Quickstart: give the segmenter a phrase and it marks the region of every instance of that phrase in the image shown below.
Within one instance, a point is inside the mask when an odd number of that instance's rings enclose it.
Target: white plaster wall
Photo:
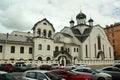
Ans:
[[[53,30],[52,26],[46,21],[42,21],[42,22],[37,24],[36,27],[35,31],[33,32],[35,32],[35,36],[38,36],[37,31],[39,29],[41,29],[41,37],[43,37],[43,34],[42,36],[43,33],[44,28],[45,29],[47,33],[45,34],[49,34],[48,33],[50,29],[52,33],[52,39],[55,33]],[[44,23],[47,23],[47,25],[42,24]],[[48,38],[48,35],[46,35],[47,36]]]
[[[29,47],[33,47],[29,45],[24,45],[20,44],[22,45],[18,44],[5,44],[3,47],[3,53],[5,49],[5,54],[4,59],[8,59],[12,58],[17,59],[23,58],[24,59],[32,59],[32,54],[29,54]],[[11,53],[11,46],[15,46],[15,53]],[[20,53],[20,47],[24,47],[24,53]]]
[[[34,58],[37,59],[38,59],[39,55],[40,56],[45,60],[46,60],[46,57],[52,57],[53,56],[54,46],[54,42],[53,44],[54,41],[50,39],[40,38],[35,38],[34,41]],[[42,50],[38,50],[38,45],[41,44],[42,44]],[[47,50],[47,45],[50,45],[50,50]]]

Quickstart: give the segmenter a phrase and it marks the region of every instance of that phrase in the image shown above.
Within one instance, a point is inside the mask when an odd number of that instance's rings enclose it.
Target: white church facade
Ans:
[[[86,16],[84,13],[80,12],[76,17],[76,25],[75,23],[72,19],[70,22],[70,26],[66,27],[65,27],[59,32],[55,33],[55,30],[52,24],[45,18],[35,24],[32,29],[33,32],[24,32],[14,31],[10,34],[6,34],[0,33],[0,60],[6,60],[4,61],[12,60],[17,61],[21,60],[28,61],[28,60],[33,61],[49,61],[56,62],[56,61],[61,64],[64,65],[71,63],[76,64],[74,63],[86,62],[91,65],[95,63],[96,64],[100,64],[100,60],[101,61],[105,64],[112,64],[114,60],[113,48],[112,47],[105,33],[103,28],[99,25],[93,25],[93,20],[90,18],[87,25]]]

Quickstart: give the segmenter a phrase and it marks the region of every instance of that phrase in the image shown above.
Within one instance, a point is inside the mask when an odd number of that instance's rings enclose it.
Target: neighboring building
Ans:
[[[115,59],[120,60],[120,23],[115,23],[115,24],[108,26],[106,26],[105,31],[107,35],[109,40],[112,45],[113,46]]]
[[[112,46],[111,46],[105,33],[103,28],[99,25],[93,25],[93,21],[91,18],[88,20],[89,24],[86,23],[86,15],[81,12],[76,16],[76,18],[77,24],[73,24],[75,23],[72,19],[70,22],[70,26],[66,27],[65,27],[59,32],[55,33],[55,30],[52,24],[45,18],[43,20],[39,21],[32,27],[33,33],[27,32],[22,32],[14,31],[10,34],[0,34],[0,59],[7,60],[11,59],[18,60],[32,60],[47,61],[51,60],[52,61],[57,61],[61,64],[65,65],[71,63],[77,63],[81,61],[88,61],[88,63],[92,65],[93,63],[95,64],[99,64],[101,63],[96,61],[103,61],[104,64],[108,64],[106,63],[112,64],[114,59],[113,50]],[[89,61],[93,61],[92,63]]]

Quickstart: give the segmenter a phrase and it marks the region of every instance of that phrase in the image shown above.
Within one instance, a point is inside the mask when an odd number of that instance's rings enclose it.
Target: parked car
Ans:
[[[62,68],[67,69],[68,69],[68,70],[76,68],[77,67],[73,64],[68,64]]]
[[[51,70],[52,69],[51,65],[44,64],[40,66],[39,69],[42,70]]]
[[[120,75],[119,77],[120,73],[120,69],[116,67],[110,66],[106,66],[108,67],[105,67],[101,69],[99,69],[99,71],[107,73],[111,75],[112,75],[112,80],[120,80]]]
[[[27,67],[25,63],[19,63],[21,62],[17,63],[14,65],[15,71],[21,72],[22,71],[26,71],[27,69]]]
[[[87,64],[75,64],[76,68],[87,67]]]
[[[55,69],[50,71],[52,72],[52,73],[57,75],[61,77],[66,79],[67,80],[92,80],[94,79],[90,76],[82,74],[78,74],[73,72],[70,72],[66,70],[62,69]]]
[[[13,76],[4,71],[0,71],[0,80],[18,80]]]
[[[92,77],[93,77],[94,80],[112,80],[112,76],[108,74],[103,72],[99,72],[95,69],[94,69],[87,67],[81,67],[81,68],[70,70],[73,72],[81,74],[90,75]]]
[[[14,66],[11,64],[0,64],[0,70],[9,72],[13,72],[14,70]]]
[[[22,80],[66,80],[54,74],[49,71],[43,70],[30,70],[26,71],[23,73]]]
[[[56,69],[60,67],[60,64],[56,64],[58,63],[54,64],[51,64],[51,68],[54,69]]]
[[[37,65],[35,64],[28,64],[27,66],[27,70],[32,70],[37,69]]]
[[[116,67],[120,69],[120,63],[117,63],[113,64],[113,67]]]

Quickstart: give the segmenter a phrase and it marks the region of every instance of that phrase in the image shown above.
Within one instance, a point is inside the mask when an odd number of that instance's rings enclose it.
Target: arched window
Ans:
[[[48,33],[48,37],[51,38],[52,34],[52,32],[50,30]]]
[[[42,57],[38,57],[38,60],[42,61]]]
[[[50,50],[50,45],[47,45],[47,50]]]
[[[55,48],[55,51],[59,51],[59,49],[57,45]]]
[[[50,57],[47,57],[46,60],[47,61],[51,60]]]
[[[98,45],[98,49],[101,50],[101,40],[100,36],[97,37]]]
[[[64,51],[64,47],[61,47],[61,51]]]
[[[46,37],[46,30],[43,30],[43,36]]]
[[[41,36],[41,29],[38,29],[37,32],[38,36]]]

